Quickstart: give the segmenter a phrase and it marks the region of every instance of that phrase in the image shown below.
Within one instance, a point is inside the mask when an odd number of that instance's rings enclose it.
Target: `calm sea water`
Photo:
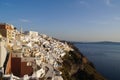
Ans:
[[[84,44],[76,43],[75,46],[86,56],[87,56],[88,59],[93,62],[98,72],[100,73],[109,80],[120,80],[120,45],[112,44],[105,44],[107,45],[103,44]]]

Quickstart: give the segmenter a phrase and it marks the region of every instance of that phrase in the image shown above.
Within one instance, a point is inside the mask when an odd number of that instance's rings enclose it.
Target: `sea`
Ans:
[[[120,44],[112,43],[113,44],[109,43],[105,44],[106,43],[74,43],[74,44],[80,51],[84,55],[89,59],[89,61],[93,62],[94,65],[97,71],[102,75],[108,80],[120,80]]]

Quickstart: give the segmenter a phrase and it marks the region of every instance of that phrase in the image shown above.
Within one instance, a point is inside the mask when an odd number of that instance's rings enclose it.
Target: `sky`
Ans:
[[[42,34],[45,34],[62,40],[75,41],[93,41],[109,41],[120,42],[120,0],[0,0],[0,22],[3,23],[8,23],[14,25],[19,31],[21,26],[24,31],[30,30],[33,31],[36,31]]]

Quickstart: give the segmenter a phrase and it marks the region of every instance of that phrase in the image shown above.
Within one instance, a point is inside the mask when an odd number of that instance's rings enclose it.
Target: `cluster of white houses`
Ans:
[[[1,33],[0,40],[0,69],[1,67],[0,73],[0,77],[3,78],[5,79],[3,80],[15,80],[35,80],[44,78],[45,80],[49,79],[50,80],[63,80],[62,75],[61,77],[62,72],[58,70],[60,66],[61,68],[62,58],[65,54],[73,49],[66,44],[68,43],[63,43],[57,40],[43,34],[38,34],[38,32],[32,31],[25,31],[24,33],[17,31],[17,29],[11,25],[10,24],[2,23],[0,25],[0,35]],[[16,76],[18,77],[15,77]]]

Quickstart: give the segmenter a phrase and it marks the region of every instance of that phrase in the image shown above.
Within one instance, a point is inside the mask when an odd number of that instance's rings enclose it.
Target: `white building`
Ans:
[[[25,34],[30,35],[28,36],[34,37],[38,36],[38,32],[34,31],[25,31]]]
[[[7,51],[5,47],[5,41],[1,39],[3,38],[0,38],[0,67],[3,67],[4,63],[6,59],[7,53]]]

